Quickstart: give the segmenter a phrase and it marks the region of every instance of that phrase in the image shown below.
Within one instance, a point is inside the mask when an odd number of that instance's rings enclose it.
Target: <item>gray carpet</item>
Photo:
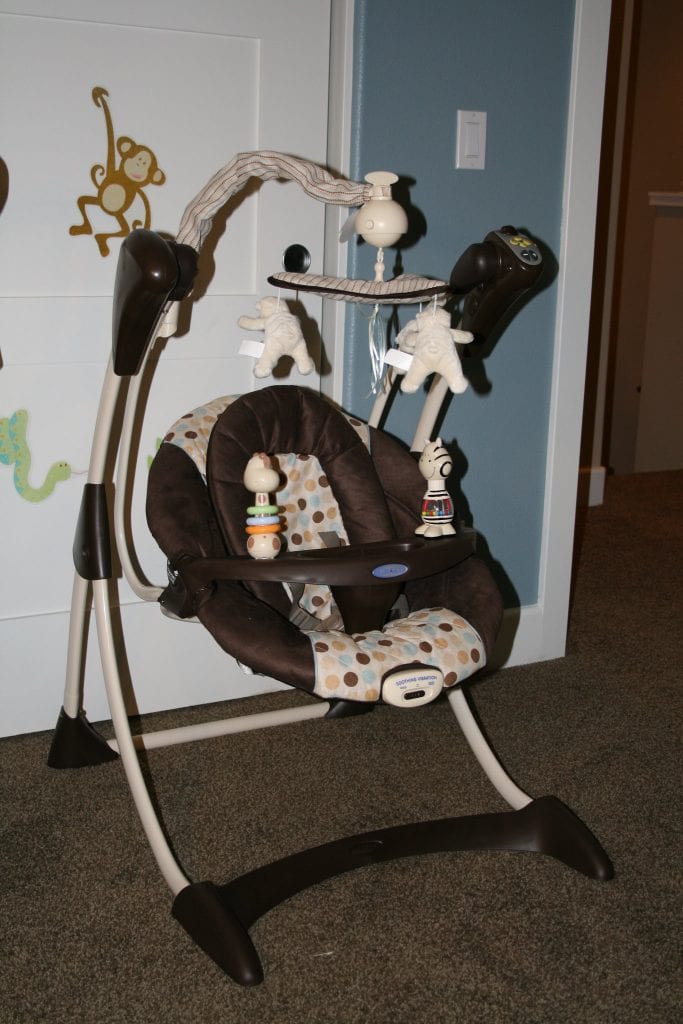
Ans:
[[[616,877],[608,883],[593,882],[547,858],[521,854],[444,854],[367,867],[307,891],[265,916],[252,930],[267,973],[264,985],[247,991],[230,982],[195,948],[169,914],[170,898],[143,840],[119,763],[71,772],[50,770],[45,765],[50,735],[32,735],[0,741],[0,1022],[96,1024],[328,1022],[336,1024],[426,1022],[533,1024],[659,1024],[681,1020],[681,615],[683,472],[609,479],[605,506],[582,513],[568,655],[563,660],[493,673],[471,688],[476,708],[503,761],[525,790],[558,795],[589,823],[615,862]],[[445,702],[414,715],[385,708],[357,720],[306,724],[146,754],[151,784],[171,838],[190,877],[221,880],[293,850],[350,832],[428,817],[501,809],[501,803],[474,763]],[[228,714],[278,706],[291,697],[278,694],[228,705]],[[153,724],[174,724],[181,717],[168,713]]]

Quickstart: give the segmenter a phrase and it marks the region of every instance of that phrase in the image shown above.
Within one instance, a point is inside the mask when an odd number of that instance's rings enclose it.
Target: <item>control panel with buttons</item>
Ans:
[[[504,226],[500,229],[489,232],[483,242],[470,245],[457,262],[451,274],[450,285],[453,291],[466,294],[463,304],[460,328],[481,337],[487,336],[506,312],[525,292],[538,283],[543,268],[543,257],[538,244],[526,233],[512,226]]]

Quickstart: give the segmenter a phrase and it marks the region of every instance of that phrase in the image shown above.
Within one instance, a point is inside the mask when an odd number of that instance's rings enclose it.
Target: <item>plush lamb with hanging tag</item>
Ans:
[[[400,389],[406,393],[415,393],[429,374],[436,372],[442,375],[453,393],[463,393],[467,387],[467,381],[463,374],[455,343],[466,344],[473,340],[473,333],[450,328],[450,315],[444,308],[431,308],[417,314],[398,334],[396,340],[399,349],[413,358],[407,372],[398,368],[399,373],[405,373]]]
[[[265,296],[257,302],[258,317],[241,316],[238,320],[238,324],[242,329],[264,331],[263,351],[254,366],[254,374],[258,379],[269,375],[281,357],[287,355],[292,358],[301,374],[309,374],[314,369],[314,365],[308,353],[299,321],[276,296]]]

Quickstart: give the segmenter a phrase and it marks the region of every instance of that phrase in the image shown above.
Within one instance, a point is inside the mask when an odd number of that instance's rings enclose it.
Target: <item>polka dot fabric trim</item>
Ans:
[[[333,492],[318,460],[313,456],[277,455],[275,462],[280,471],[286,478],[286,485],[277,492],[278,502],[285,518],[284,535],[289,552],[322,548],[326,546],[320,536],[321,532],[331,531],[337,534],[343,546],[349,542]],[[337,610],[329,588],[323,585],[307,584],[298,603],[305,611],[322,621]]]
[[[234,401],[237,396],[224,396],[215,399],[193,410],[174,423],[164,437],[162,441],[174,444],[179,447],[192,459],[204,480],[206,480],[206,459],[210,435],[217,419],[224,410]]]
[[[388,623],[383,630],[351,635],[335,630],[324,633],[315,632],[307,633],[312,648],[316,675],[314,692],[322,698],[377,702],[380,698],[382,677],[389,671],[402,665],[416,662],[438,668],[443,672],[445,687],[451,687],[462,682],[485,664],[486,658],[482,640],[472,626],[460,616],[443,607],[418,610],[404,618]]]
[[[348,539],[334,494],[317,458],[308,455],[282,454],[276,456],[275,463],[286,479],[286,485],[277,492],[277,499],[285,520],[283,535],[289,551],[323,548],[325,544],[320,534],[327,532],[336,533],[342,545],[348,544]],[[339,612],[328,586],[307,583],[298,602],[302,609],[322,622]],[[361,421],[346,415],[368,450],[370,446],[369,428]]]
[[[333,491],[317,459],[313,456],[286,454],[278,454],[274,460],[281,474],[285,476],[286,484],[277,491],[277,501],[286,518],[286,533],[288,546],[291,552],[325,546],[319,536],[320,532],[335,531],[346,545],[348,540]]]
[[[277,464],[287,481],[284,487],[278,491],[277,498],[286,521],[283,534],[290,551],[320,548],[326,546],[319,534],[327,532],[336,533],[342,545],[348,544],[348,537],[342,521],[334,494],[318,460],[313,456],[287,454],[277,456]],[[298,603],[301,608],[321,621],[339,613],[328,586],[307,583]],[[370,445],[369,427],[355,417],[345,416],[369,451]]]

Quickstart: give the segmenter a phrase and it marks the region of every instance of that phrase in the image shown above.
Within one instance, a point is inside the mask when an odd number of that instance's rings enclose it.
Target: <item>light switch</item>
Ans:
[[[457,169],[485,169],[486,131],[487,113],[480,111],[469,111],[457,110],[456,159],[455,165]]]

